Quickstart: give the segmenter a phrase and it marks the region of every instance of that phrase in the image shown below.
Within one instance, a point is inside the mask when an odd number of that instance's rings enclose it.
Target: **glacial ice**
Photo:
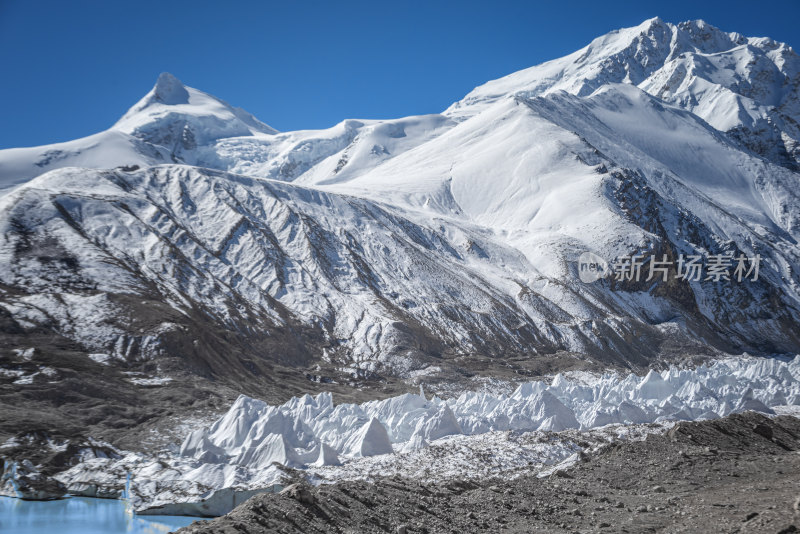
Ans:
[[[344,447],[349,456],[356,458],[359,457],[374,456],[384,454],[389,454],[393,452],[392,445],[385,427],[377,418],[373,417],[349,438]]]
[[[334,404],[332,394],[305,395],[276,406],[241,395],[227,412],[210,426],[189,432],[177,454],[165,453],[155,457],[131,452],[122,458],[92,458],[56,476],[71,493],[117,495],[126,486],[125,497],[137,513],[156,514],[220,515],[255,493],[280,490],[286,467],[305,469],[312,482],[397,475],[416,477],[480,477],[536,469],[545,475],[584,447],[580,443],[600,443],[662,431],[673,421],[714,419],[744,410],[800,414],[800,355],[791,360],[744,357],[721,359],[692,369],[674,367],[661,372],[651,371],[646,376],[578,373],[556,375],[550,380],[521,383],[512,393],[468,392],[446,400],[421,394],[409,394],[358,404]],[[564,431],[552,435],[543,431]]]
[[[426,399],[423,394],[406,394],[379,401],[334,406],[331,393],[295,398],[278,407],[241,395],[228,412],[209,428],[195,431],[185,438],[180,455],[205,462],[225,463],[250,468],[265,468],[275,462],[294,467],[336,465],[342,457],[350,459],[417,450],[442,437],[462,434],[473,435],[496,431],[560,431],[568,429],[586,430],[613,424],[638,424],[679,420],[709,419],[749,410],[773,414],[772,406],[800,405],[800,355],[792,360],[745,358],[728,358],[692,369],[673,368],[660,372],[651,369],[645,377],[607,373],[601,376],[577,375],[570,377],[558,374],[550,382],[538,381],[523,383],[511,394],[492,395],[485,392],[467,392],[445,401],[437,397]]]

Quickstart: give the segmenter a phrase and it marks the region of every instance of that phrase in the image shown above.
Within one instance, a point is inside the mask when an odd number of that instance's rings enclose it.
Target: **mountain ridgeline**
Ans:
[[[481,85],[441,114],[386,120],[346,120],[326,130],[279,132],[243,111],[162,73],[153,89],[107,131],[68,143],[0,151],[0,329],[7,362],[23,362],[29,346],[51,355],[63,350],[96,366],[136,369],[160,377],[182,372],[254,388],[280,381],[275,369],[298,369],[315,381],[344,376],[405,378],[451,372],[467,377],[510,361],[591,361],[608,366],[643,367],[655,359],[717,352],[800,353],[800,197],[800,57],[786,44],[722,31],[699,20],[675,25],[654,18],[638,26],[609,33],[574,53]],[[672,266],[668,279],[581,282],[576,261],[585,251],[610,260],[635,254],[663,258],[724,255],[761,258],[758,280],[679,280]]]

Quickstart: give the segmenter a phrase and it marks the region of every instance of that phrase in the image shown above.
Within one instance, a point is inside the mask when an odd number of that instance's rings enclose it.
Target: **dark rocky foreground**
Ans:
[[[287,487],[281,494],[263,494],[252,498],[229,514],[211,521],[202,521],[180,530],[179,534],[336,533],[426,533],[500,532],[531,533],[617,532],[714,533],[800,533],[800,419],[784,416],[772,419],[750,412],[715,421],[681,423],[663,435],[651,435],[646,441],[617,443],[587,457],[570,469],[539,479],[532,473],[514,480],[467,481],[444,484],[420,483],[400,478],[386,479],[373,483],[354,481],[312,488],[303,482]]]

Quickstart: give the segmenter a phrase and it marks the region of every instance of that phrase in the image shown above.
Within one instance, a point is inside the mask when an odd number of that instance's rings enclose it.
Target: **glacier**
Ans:
[[[744,356],[722,359],[693,368],[671,367],[660,372],[652,370],[645,375],[577,372],[519,384],[512,392],[469,391],[447,399],[413,393],[357,404],[334,404],[331,393],[296,397],[279,406],[241,395],[227,412],[209,426],[190,431],[180,447],[155,454],[121,453],[112,458],[90,458],[55,477],[73,494],[115,493],[128,500],[138,514],[222,515],[257,492],[281,490],[290,474],[286,468],[298,470],[316,484],[359,478],[372,479],[396,474],[434,480],[493,476],[512,476],[532,468],[544,476],[574,461],[583,452],[623,439],[644,439],[649,433],[665,431],[679,421],[714,419],[745,411],[800,414],[800,355],[792,359],[769,359]]]
[[[600,376],[582,375],[572,378],[558,373],[550,382],[538,381],[521,383],[512,394],[493,395],[483,392],[467,392],[448,400],[411,393],[387,399],[359,404],[334,404],[330,393],[297,397],[278,407],[241,395],[226,414],[211,426],[191,433],[182,444],[179,454],[193,458],[258,468],[266,467],[274,461],[293,467],[301,467],[320,457],[319,449],[326,447],[338,453],[334,458],[356,458],[390,453],[458,434],[474,435],[499,431],[560,431],[570,429],[586,430],[612,424],[637,424],[717,418],[748,410],[771,414],[774,406],[800,406],[800,355],[791,360],[745,358],[720,360],[691,369],[673,367],[661,372],[651,370],[644,376],[607,373]],[[272,456],[257,453],[263,450],[271,451]]]

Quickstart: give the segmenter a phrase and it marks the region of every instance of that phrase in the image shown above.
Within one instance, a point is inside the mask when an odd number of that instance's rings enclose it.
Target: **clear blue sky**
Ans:
[[[631,26],[657,15],[670,22],[701,18],[725,30],[778,39],[800,50],[800,0],[724,1],[526,1],[440,2],[254,1],[205,2],[108,0],[103,2],[73,1],[0,0],[0,148],[37,145],[78,138],[107,128],[153,86],[160,71],[172,72],[187,85],[206,91],[247,110],[277,129],[326,128],[346,118],[384,118],[438,112],[483,82],[574,51],[597,36],[617,28]]]

